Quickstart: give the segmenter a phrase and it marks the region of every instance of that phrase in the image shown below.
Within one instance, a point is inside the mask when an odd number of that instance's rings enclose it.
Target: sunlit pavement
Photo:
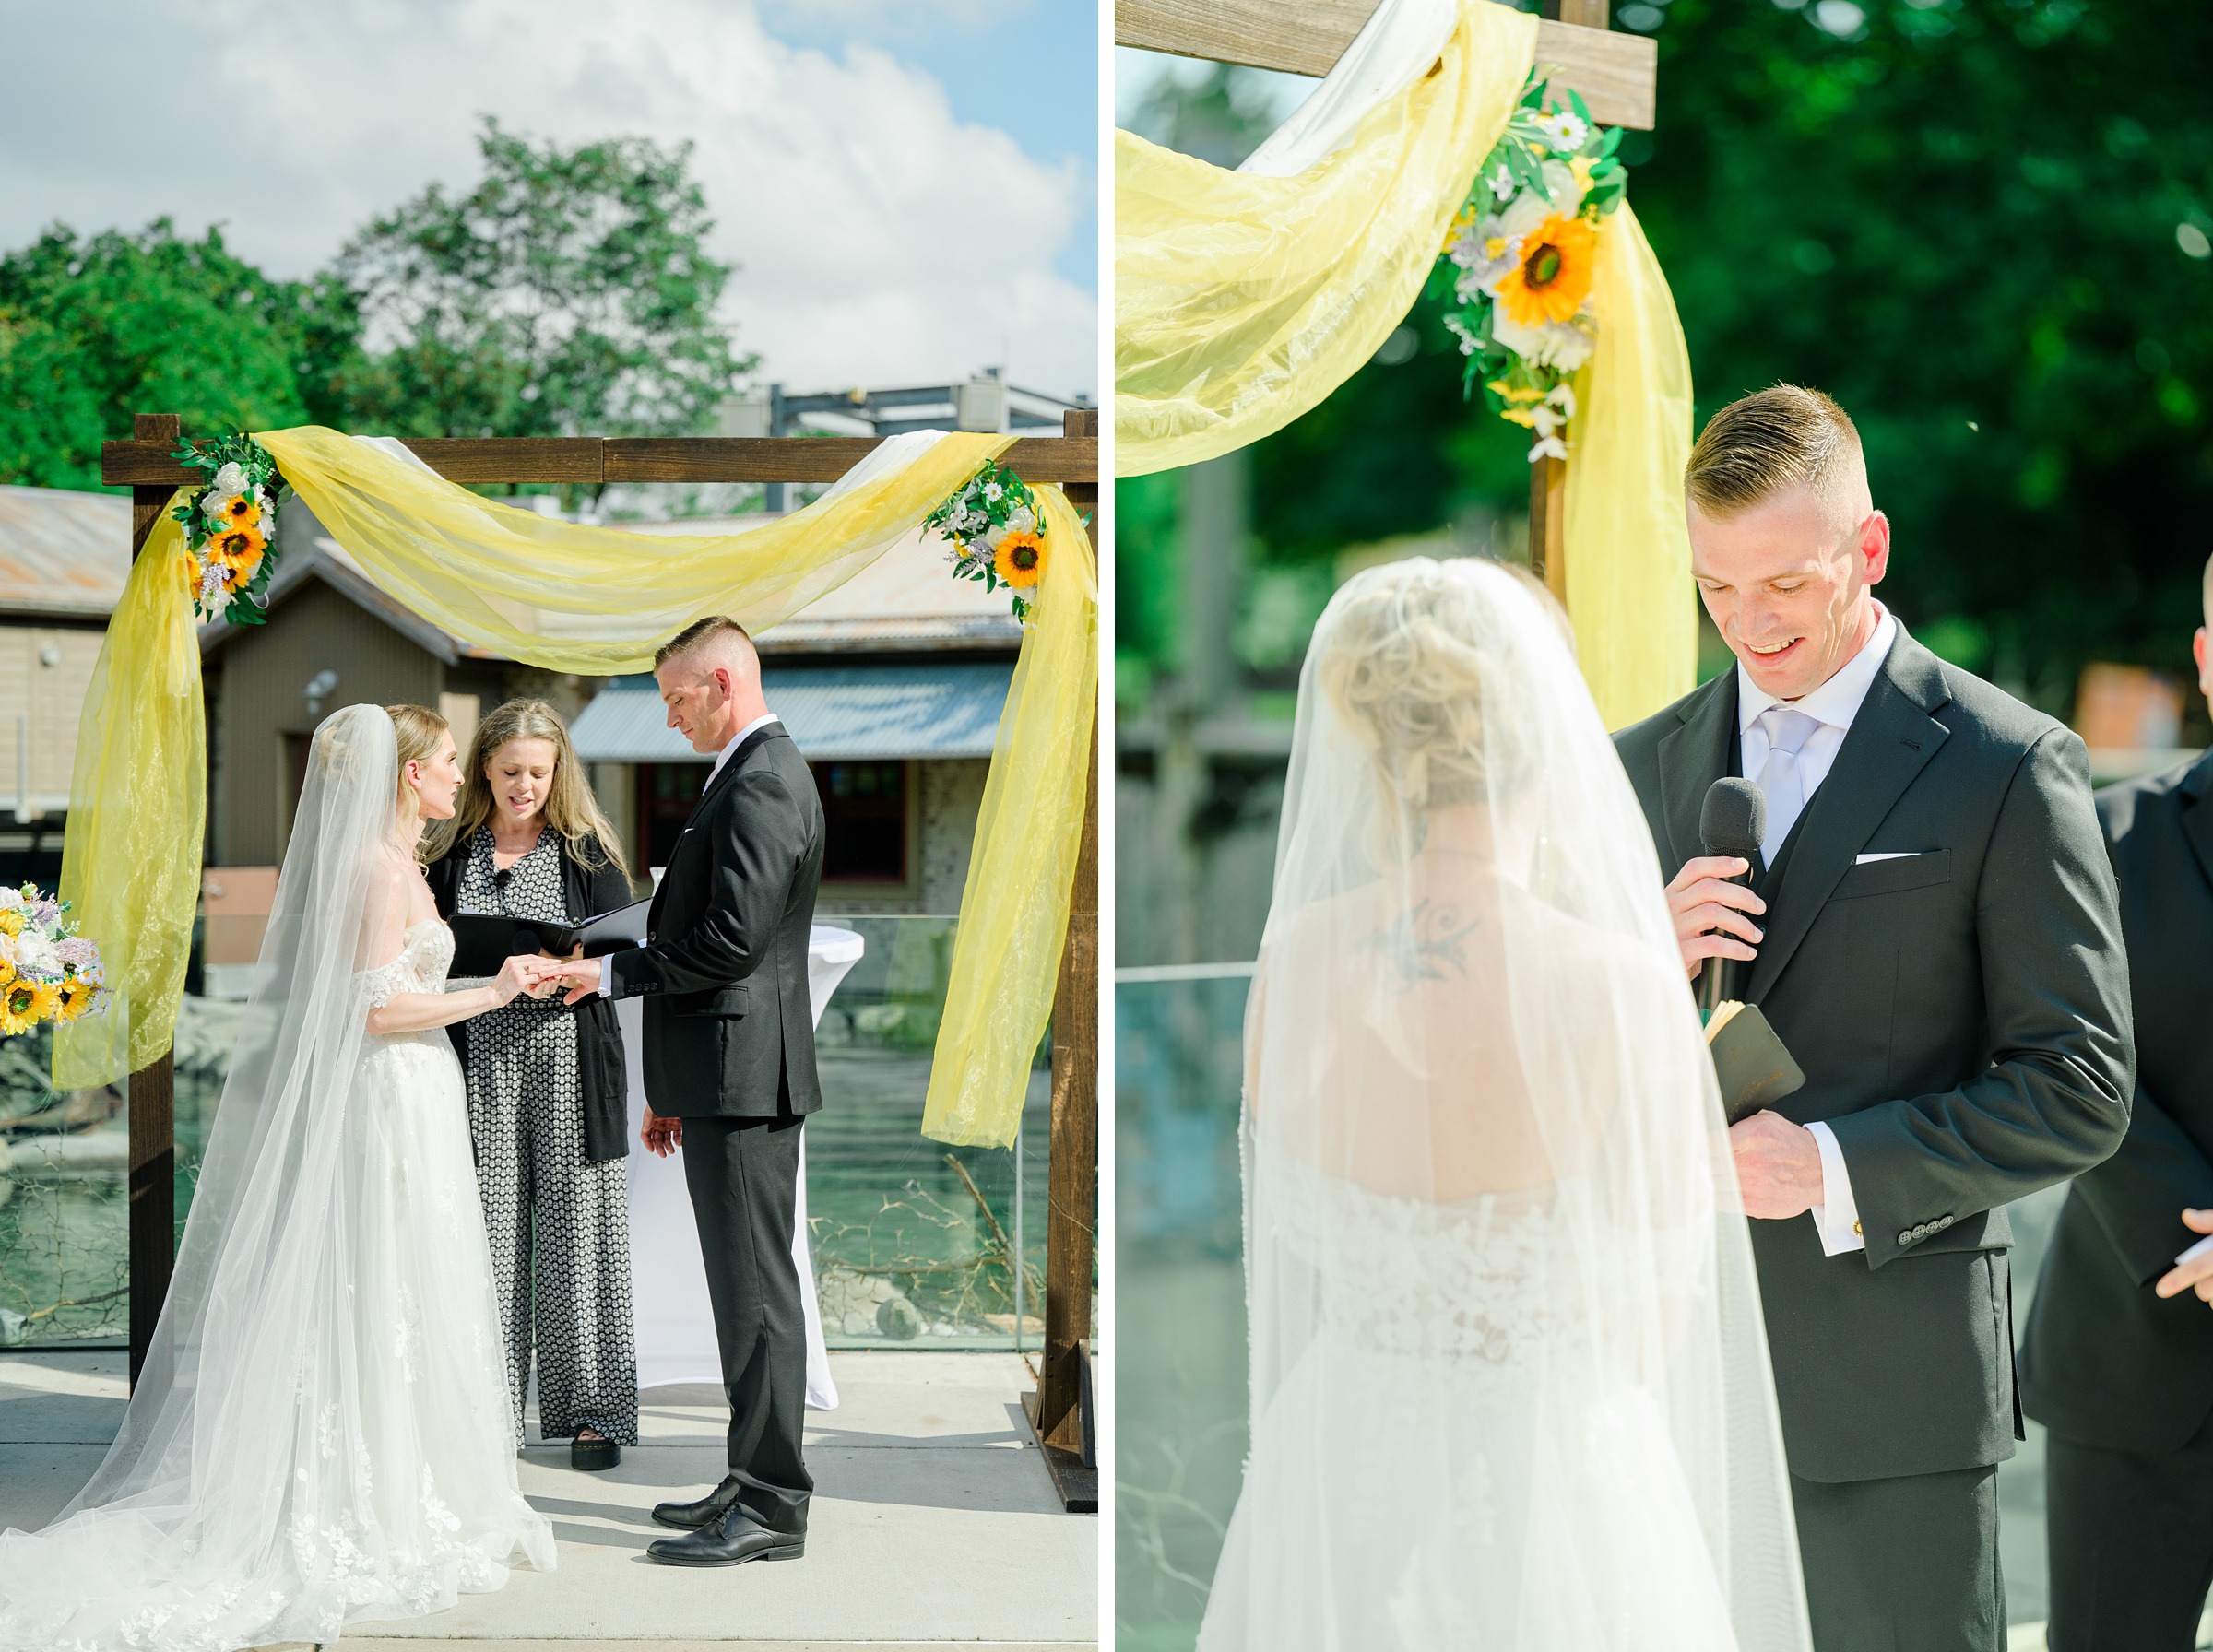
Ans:
[[[698,1495],[721,1477],[725,1412],[716,1388],[666,1386],[643,1396],[640,1444],[609,1474],[572,1471],[566,1445],[528,1446],[520,1471],[524,1493],[555,1525],[561,1564],[549,1575],[517,1570],[506,1587],[429,1618],[349,1629],[344,1647],[445,1640],[495,1642],[510,1647],[649,1645],[657,1652],[735,1644],[784,1652],[868,1643],[879,1652],[968,1641],[1009,1652],[1095,1645],[1097,1519],[1063,1514],[1017,1406],[1032,1380],[1019,1357],[996,1353],[832,1353],[842,1405],[835,1412],[811,1413],[806,1450],[817,1484],[806,1557],[799,1563],[695,1570],[661,1566],[645,1559],[645,1547],[664,1531],[648,1517],[656,1501]],[[0,1527],[37,1528],[66,1504],[100,1460],[122,1417],[126,1359],[118,1352],[0,1354]]]

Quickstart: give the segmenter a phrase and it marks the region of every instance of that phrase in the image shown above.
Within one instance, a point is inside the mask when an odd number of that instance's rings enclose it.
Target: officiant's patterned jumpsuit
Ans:
[[[575,1020],[555,993],[537,1001],[524,995],[468,1023],[467,1073],[468,1115],[507,1355],[507,1371],[517,1440],[523,1439],[523,1412],[536,1348],[541,1437],[571,1438],[586,1426],[621,1446],[637,1441],[637,1395],[624,1160],[584,1157],[583,1102]],[[458,882],[456,909],[568,923],[587,915],[565,911],[561,833],[548,828],[529,853],[502,875],[496,868],[491,831],[478,831]]]

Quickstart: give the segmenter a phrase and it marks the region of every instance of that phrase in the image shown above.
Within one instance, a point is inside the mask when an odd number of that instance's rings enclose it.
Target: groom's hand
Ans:
[[[657,1156],[666,1157],[681,1145],[681,1119],[656,1115],[647,1107],[640,1139],[644,1146]]]
[[[587,959],[577,956],[562,962],[561,977],[571,987],[562,1001],[572,1007],[598,992],[601,981],[602,961],[598,958]]]
[[[2180,1263],[2155,1283],[2156,1295],[2169,1299],[2193,1288],[2201,1300],[2213,1304],[2213,1252]],[[2182,1221],[2189,1230],[2202,1235],[2213,1235],[2213,1210],[2185,1210],[2182,1213]]]
[[[1728,1132],[1746,1215],[1763,1220],[1790,1220],[1824,1202],[1824,1186],[1819,1149],[1811,1132],[1771,1111],[1762,1111],[1733,1126]]]
[[[1686,974],[1696,974],[1705,958],[1715,957],[1749,962],[1757,957],[1753,944],[1764,939],[1764,932],[1746,914],[1764,914],[1766,903],[1747,886],[1723,881],[1749,870],[1748,862],[1739,857],[1704,856],[1688,859],[1666,887],[1666,896]]]

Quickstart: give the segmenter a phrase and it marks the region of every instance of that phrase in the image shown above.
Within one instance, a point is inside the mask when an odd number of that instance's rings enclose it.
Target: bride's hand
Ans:
[[[545,985],[538,973],[540,962],[527,955],[517,954],[509,957],[491,984],[496,1005],[504,1006],[519,995],[526,994],[535,998],[544,996]]]

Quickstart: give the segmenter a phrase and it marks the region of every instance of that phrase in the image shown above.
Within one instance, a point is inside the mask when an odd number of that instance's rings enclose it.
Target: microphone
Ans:
[[[1708,856],[1741,857],[1748,863],[1747,872],[1724,881],[1748,886],[1763,872],[1761,846],[1766,828],[1766,802],[1764,793],[1752,780],[1725,776],[1711,784],[1702,806],[1698,831]],[[1700,1009],[1709,1016],[1722,1000],[1723,977],[1730,961],[1714,956],[1705,961],[1699,993]]]

